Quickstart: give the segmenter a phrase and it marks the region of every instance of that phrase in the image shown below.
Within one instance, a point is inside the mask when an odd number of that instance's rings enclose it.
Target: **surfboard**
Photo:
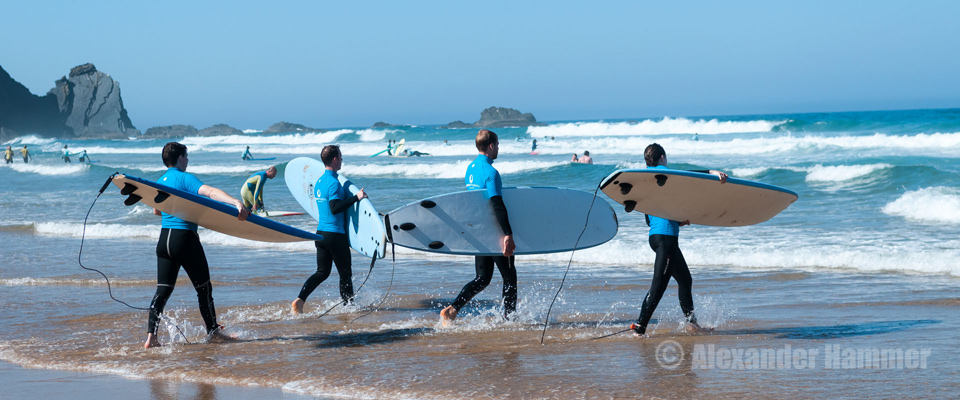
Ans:
[[[368,257],[384,258],[386,248],[386,241],[384,225],[378,213],[370,200],[366,198],[356,203],[346,211],[347,217],[347,232],[351,247],[358,252]],[[284,171],[284,178],[288,188],[293,196],[309,215],[318,220],[319,216],[316,199],[314,195],[314,185],[323,174],[326,169],[321,161],[305,157],[300,157],[292,160],[288,163]],[[339,174],[339,181],[352,194],[356,194],[360,189],[346,178],[343,174]]]
[[[605,200],[596,197],[591,193],[570,189],[546,187],[503,188],[503,195],[516,245],[515,255],[552,253],[584,249],[600,245],[612,239],[617,234],[618,224],[615,212]],[[490,205],[490,200],[484,197],[483,191],[462,191],[429,198],[403,206],[387,214],[384,219],[388,226],[388,239],[399,246],[428,252],[467,255],[502,255],[501,242],[503,234]]]
[[[246,239],[267,242],[288,242],[322,240],[322,236],[302,230],[255,215],[251,215],[244,221],[237,220],[238,210],[230,205],[154,182],[131,176],[115,175],[111,181],[120,189],[122,195],[128,196],[124,203],[129,206],[141,202],[151,207],[212,230],[229,235]]]
[[[256,215],[267,218],[284,217],[289,216],[304,215],[304,212],[286,211],[275,211],[270,210],[266,211],[257,211]]]
[[[243,161],[261,161],[274,160],[277,158],[275,157],[268,157],[264,158],[248,158]]]
[[[615,171],[601,182],[601,190],[612,199],[623,205],[628,212],[635,210],[647,214],[676,221],[688,220],[693,224],[716,226],[744,226],[756,224],[769,220],[798,199],[798,195],[793,191],[773,185],[730,177],[725,184],[720,184],[717,175],[680,170],[660,169],[626,169]]]

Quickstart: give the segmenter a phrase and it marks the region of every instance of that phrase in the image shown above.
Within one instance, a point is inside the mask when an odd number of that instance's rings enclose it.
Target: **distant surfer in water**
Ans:
[[[678,295],[681,307],[687,322],[685,329],[693,334],[701,329],[696,320],[692,296],[692,277],[678,244],[679,227],[691,224],[688,220],[678,222],[650,215],[646,216],[649,229],[649,245],[656,254],[654,265],[654,274],[649,291],[643,301],[638,321],[632,327],[635,333],[641,336],[645,335],[649,321],[667,287],[671,276],[677,282],[679,291]],[[667,158],[664,148],[657,143],[653,143],[645,149],[644,158],[648,168],[659,169],[667,169]],[[727,175],[720,171],[711,170],[707,171],[695,171],[718,175],[721,184],[726,182]]]
[[[9,164],[13,163],[13,157],[14,153],[11,146],[7,145],[4,156],[5,160],[6,163]]]
[[[291,311],[295,314],[301,313],[306,300],[316,287],[328,278],[332,268],[332,263],[336,265],[340,281],[340,294],[344,303],[352,302],[354,296],[349,238],[346,232],[346,211],[354,204],[367,196],[362,188],[354,197],[339,181],[338,172],[342,165],[342,155],[338,145],[329,145],[324,147],[321,153],[321,159],[326,169],[314,186],[315,195],[319,214],[318,219],[317,234],[323,236],[324,240],[315,242],[317,253],[317,271],[305,281],[297,298],[291,304]]]
[[[28,163],[32,156],[27,148],[27,145],[24,145],[22,149],[20,151],[24,161],[24,163]]]
[[[250,150],[250,146],[246,146],[246,148],[242,155],[242,159],[245,160],[253,159],[254,158],[251,153]]]
[[[583,157],[582,155],[577,162],[587,164],[593,164],[592,158],[591,157],[589,151],[584,151]]]
[[[571,161],[571,163],[578,163],[578,156],[575,152],[572,156]]]
[[[497,135],[493,131],[482,129],[476,137],[476,146],[481,154],[466,168],[465,181],[467,190],[484,190],[484,196],[488,199],[504,236],[501,241],[503,256],[475,256],[476,277],[472,281],[466,284],[452,304],[441,311],[441,316],[445,323],[453,321],[463,306],[488,286],[492,278],[494,263],[499,271],[503,280],[502,293],[505,319],[516,311],[517,295],[517,279],[514,253],[515,245],[506,207],[502,198],[502,184],[499,172],[491,165],[499,153],[499,143]]]
[[[150,306],[147,337],[144,347],[149,348],[161,345],[158,339],[159,318],[175,286],[181,266],[186,272],[197,293],[200,311],[209,338],[229,338],[221,332],[222,327],[217,323],[208,264],[197,231],[197,224],[185,221],[172,215],[154,209],[154,215],[162,215],[161,234],[156,248],[157,260],[157,289]],[[188,165],[187,147],[177,142],[168,142],[162,150],[162,161],[168,169],[158,183],[235,206],[239,210],[238,219],[244,221],[249,215],[249,210],[238,200],[221,190],[205,184],[191,174],[185,172]]]
[[[277,173],[275,166],[271,166],[265,171],[256,173],[250,176],[241,187],[241,198],[245,207],[250,208],[253,214],[259,211],[265,211],[263,200],[263,189],[267,179],[273,179]]]
[[[532,145],[531,152],[535,152],[537,148],[537,140],[535,139],[532,140]]]
[[[70,154],[68,149],[68,145],[64,145],[63,147],[62,154],[62,158],[64,159],[65,163],[70,163],[71,161],[70,157],[69,159]]]

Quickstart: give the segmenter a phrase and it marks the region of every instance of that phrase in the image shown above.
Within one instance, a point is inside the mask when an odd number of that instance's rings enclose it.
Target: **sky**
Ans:
[[[555,121],[960,107],[960,2],[952,1],[655,1],[278,1],[111,1],[77,2],[35,0],[4,3],[0,37],[0,66],[35,94],[44,95],[71,67],[90,62],[119,82],[124,103],[136,128],[188,123],[201,129],[221,122],[240,129],[263,129],[280,120],[319,128],[364,127],[379,121],[397,124],[445,124],[452,121],[476,122],[485,107],[500,106],[533,113],[539,121]]]

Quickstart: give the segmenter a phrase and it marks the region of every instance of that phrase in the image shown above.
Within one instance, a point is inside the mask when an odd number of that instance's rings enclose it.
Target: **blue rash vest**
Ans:
[[[318,223],[317,230],[325,232],[346,233],[345,227],[346,223],[346,214],[345,212],[335,216],[331,211],[329,202],[337,199],[347,199],[349,195],[344,187],[340,183],[338,179],[338,173],[326,169],[324,173],[317,181],[314,188],[314,195],[316,199],[318,210]]]
[[[465,182],[467,190],[485,190],[484,194],[485,198],[489,199],[496,196],[502,196],[502,184],[499,172],[492,166],[493,160],[481,153],[467,168],[465,176]]]
[[[648,215],[650,228],[649,231],[649,235],[655,235],[657,234],[671,236],[679,236],[679,222],[657,217],[652,215]],[[670,169],[664,166],[655,166],[647,168],[656,169]]]
[[[158,181],[158,183],[178,189],[192,194],[199,195],[199,188],[204,185],[199,179],[192,175],[171,166]],[[197,224],[189,222],[174,216],[166,213],[162,213],[162,228],[176,229],[197,231],[198,227]]]

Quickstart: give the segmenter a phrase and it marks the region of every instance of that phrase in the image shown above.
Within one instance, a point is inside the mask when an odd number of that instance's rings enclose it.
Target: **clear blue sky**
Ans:
[[[960,2],[954,1],[665,1],[275,1],[122,1],[60,2],[36,0],[5,3],[0,28],[0,65],[35,94],[44,94],[75,65],[91,62],[120,82],[125,105],[138,129],[180,123],[202,128],[221,122],[242,129],[262,129],[281,119],[316,127],[368,126],[377,121],[416,124],[442,124],[455,120],[475,122],[483,108],[500,105],[534,113],[539,120],[557,120],[960,107]]]

